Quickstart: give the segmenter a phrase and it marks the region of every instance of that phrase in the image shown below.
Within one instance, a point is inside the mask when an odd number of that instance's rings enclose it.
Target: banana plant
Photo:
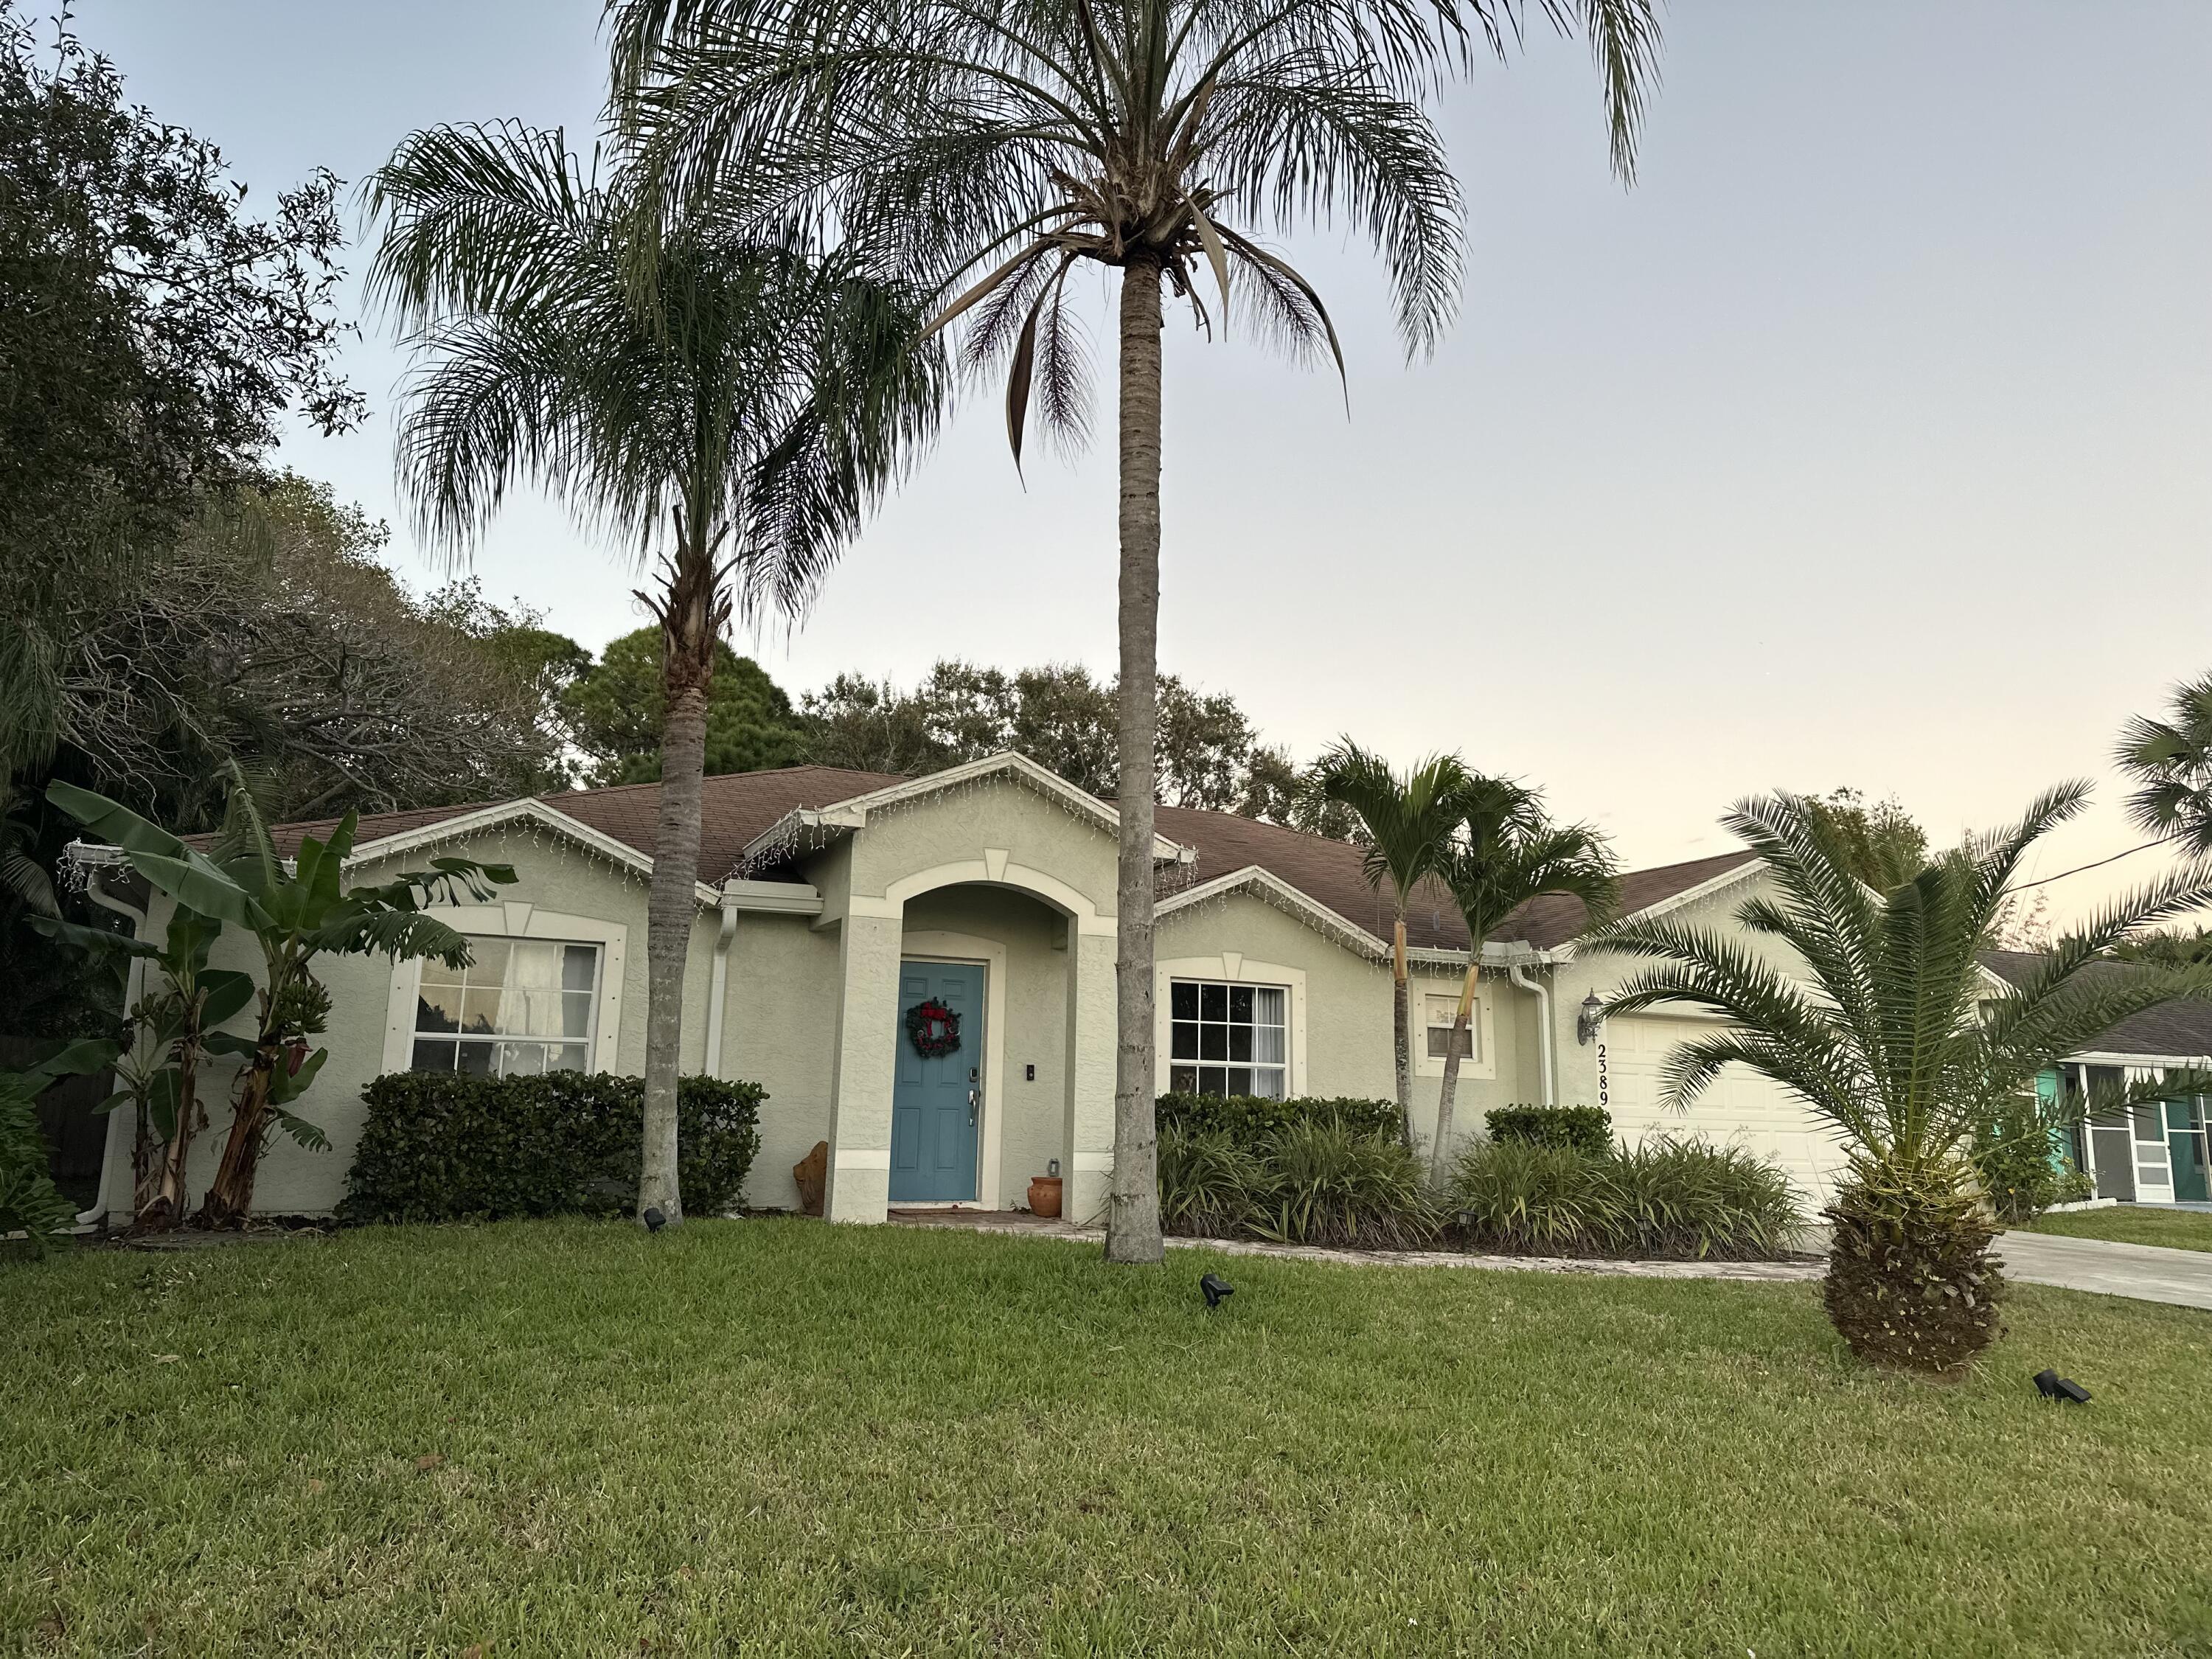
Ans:
[[[198,1087],[202,1062],[220,1028],[252,1002],[256,987],[251,974],[210,967],[210,953],[222,929],[221,921],[180,905],[173,910],[160,944],[52,918],[31,917],[33,927],[111,965],[116,973],[118,998],[128,998],[130,964],[140,959],[148,964],[149,985],[127,1012],[132,1034],[129,1047],[114,1063],[118,1090],[93,1110],[102,1115],[126,1103],[134,1106],[133,1213],[138,1229],[176,1223],[183,1214],[191,1139],[207,1124]]]
[[[226,826],[211,853],[203,853],[104,796],[62,782],[49,785],[48,800],[116,848],[124,863],[183,908],[253,937],[264,969],[253,991],[251,1036],[209,1030],[202,1038],[207,1051],[239,1058],[229,1129],[215,1177],[196,1219],[204,1227],[237,1226],[250,1209],[259,1160],[272,1127],[313,1150],[328,1146],[323,1130],[291,1109],[310,1086],[328,1055],[309,1042],[325,1028],[331,998],[312,969],[319,957],[380,954],[396,961],[430,957],[458,969],[472,960],[464,936],[422,912],[429,905],[487,902],[517,877],[512,866],[445,857],[373,886],[348,887],[343,870],[353,850],[358,814],[348,812],[325,841],[303,835],[290,864],[280,857],[243,777],[234,766]]]

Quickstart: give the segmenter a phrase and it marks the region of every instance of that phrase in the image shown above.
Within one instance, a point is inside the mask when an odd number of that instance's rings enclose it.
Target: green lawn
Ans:
[[[2212,1212],[2151,1209],[2124,1206],[2045,1215],[2029,1224],[2030,1231],[2212,1252]]]
[[[1175,1252],[1164,1273],[1106,1269],[1094,1249],[1043,1241],[772,1221],[696,1224],[655,1241],[615,1224],[385,1230],[171,1256],[107,1251],[0,1269],[9,1358],[0,1432],[0,1651],[183,1654],[1177,1654],[2180,1655],[2212,1653],[2212,1437],[2205,1433],[2212,1316],[2030,1287],[2015,1292],[2009,1337],[1969,1382],[1941,1389],[1873,1374],[1848,1358],[1820,1318],[1814,1288],[1345,1267]],[[2051,1363],[2097,1392],[2087,1410],[2045,1404],[2027,1378]],[[1206,1315],[1194,1281],[1211,1265],[1238,1287],[1221,1315]]]

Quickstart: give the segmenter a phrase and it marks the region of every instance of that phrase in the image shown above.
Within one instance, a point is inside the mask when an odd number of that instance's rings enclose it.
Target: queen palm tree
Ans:
[[[658,549],[662,580],[639,597],[660,624],[665,700],[661,783],[650,897],[644,1150],[638,1206],[680,1223],[676,1112],[684,970],[695,913],[706,719],[717,643],[735,613],[771,607],[797,616],[908,450],[933,429],[941,403],[939,354],[910,349],[927,315],[905,286],[878,279],[850,255],[817,257],[794,240],[738,231],[702,215],[676,223],[642,210],[623,177],[603,185],[568,152],[562,134],[511,126],[432,129],[410,137],[367,182],[368,208],[384,225],[368,285],[410,333],[416,358],[397,441],[398,476],[427,542],[465,554],[516,483],[534,482],[564,500],[576,519],[644,556]]]
[[[2114,901],[2056,947],[2023,982],[2007,986],[1982,967],[2024,857],[2039,838],[2083,810],[2089,787],[2077,781],[2046,792],[2016,824],[1966,841],[1885,894],[1852,874],[1850,843],[1815,802],[1788,793],[1743,801],[1722,822],[1765,861],[1775,890],[1744,900],[1735,920],[1758,940],[1776,942],[1805,965],[1803,981],[1787,976],[1765,950],[1669,917],[1631,917],[1595,936],[1587,945],[1657,960],[1625,981],[1607,1011],[1620,1014],[1664,1003],[1683,1005],[1727,1022],[1674,1048],[1662,1067],[1662,1098],[1686,1110],[1726,1066],[1742,1065],[1789,1090],[1845,1141],[1848,1170],[1827,1213],[1835,1228],[1824,1299],[1831,1320],[1856,1352],[1872,1360],[1939,1374],[1955,1372],[1994,1337],[2002,1277],[1988,1252],[1994,1225],[1967,1157],[1975,1128],[2033,1086],[2040,1071],[2123,1018],[2177,996],[2204,996],[2212,982],[2203,972],[2085,973],[2103,953],[2143,929],[2212,901],[2212,881],[2200,866],[2178,870]],[[2074,1109],[2106,1111],[2202,1084],[2170,1077],[2095,1096]]]
[[[1070,276],[1085,265],[1119,271],[1119,855],[1115,1147],[1106,1253],[1110,1261],[1161,1260],[1154,1156],[1153,857],[1164,285],[1210,330],[1240,323],[1304,360],[1342,357],[1331,321],[1314,286],[1257,237],[1340,216],[1382,253],[1408,352],[1431,349],[1455,308],[1462,267],[1462,203],[1425,100],[1478,39],[1502,54],[1522,22],[1524,0],[613,0],[617,106],[663,189],[682,202],[736,197],[765,216],[813,212],[951,295],[933,326],[963,319],[970,364],[1006,361],[1007,431],[1018,463],[1032,404],[1051,433],[1079,440],[1087,426],[1086,355],[1066,297]],[[1585,23],[1606,83],[1615,162],[1626,174],[1657,39],[1651,0],[1537,0],[1557,24]]]
[[[1314,801],[1347,809],[1356,817],[1365,840],[1362,873],[1378,893],[1387,879],[1393,907],[1393,1022],[1395,1074],[1403,1146],[1412,1150],[1412,1048],[1406,919],[1412,894],[1420,881],[1435,873],[1449,853],[1462,817],[1461,792],[1471,780],[1458,755],[1430,756],[1401,775],[1381,757],[1346,738],[1316,758],[1304,788]]]
[[[1452,896],[1468,931],[1468,959],[1448,1043],[1439,1093],[1432,1169],[1440,1180],[1448,1166],[1457,1081],[1477,993],[1483,945],[1521,906],[1539,896],[1555,894],[1580,901],[1592,926],[1609,921],[1620,899],[1616,862],[1604,838],[1589,824],[1553,824],[1535,793],[1509,780],[1476,775],[1467,779],[1454,799],[1459,822],[1437,873]]]
[[[2179,843],[2188,854],[2212,854],[2212,674],[2172,687],[2167,714],[2163,718],[2134,716],[2123,729],[2116,747],[2115,762],[2137,785],[2125,804],[2130,820],[2140,829]]]

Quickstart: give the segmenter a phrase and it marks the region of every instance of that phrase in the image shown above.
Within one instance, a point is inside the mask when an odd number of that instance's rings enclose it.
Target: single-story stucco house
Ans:
[[[757,1081],[769,1091],[748,1204],[795,1206],[792,1166],[819,1140],[830,1146],[828,1214],[846,1222],[883,1220],[889,1206],[954,1202],[1006,1209],[1057,1159],[1076,1220],[1102,1210],[1113,1140],[1115,810],[1024,758],[1010,753],[913,780],[810,766],[708,778],[684,1034],[684,1069]],[[477,964],[463,974],[374,957],[325,960],[318,969],[332,995],[326,1066],[299,1109],[329,1133],[325,1152],[273,1140],[257,1187],[258,1206],[276,1213],[328,1212],[339,1202],[363,1115],[362,1085],[393,1069],[641,1071],[646,1007],[645,931],[659,786],[643,785],[364,817],[350,870],[371,882],[442,854],[513,864],[520,878],[496,902],[436,912],[475,941]],[[1388,1097],[1393,1093],[1389,902],[1364,880],[1358,848],[1228,814],[1163,806],[1157,822],[1158,1086],[1213,1091]],[[1631,1140],[1656,1127],[1736,1142],[1778,1162],[1811,1202],[1824,1199],[1842,1154],[1796,1099],[1753,1075],[1723,1074],[1687,1119],[1659,1108],[1656,1071],[1691,1021],[1656,1012],[1598,1023],[1593,1011],[1630,964],[1573,948],[1585,919],[1577,903],[1550,898],[1529,903],[1480,947],[1485,969],[1455,1123],[1478,1134],[1486,1109],[1521,1102],[1603,1105]],[[1418,1126],[1431,1124],[1468,938],[1449,907],[1424,902],[1411,916]],[[1627,874],[1624,908],[1723,928],[1765,872],[1742,851]],[[907,1013],[933,996],[963,1017],[958,1052],[924,1060],[905,1034]],[[98,1212],[121,1220],[131,1192],[128,1110],[112,1114]],[[167,902],[95,863],[94,896],[132,910],[145,937],[165,927]],[[331,827],[317,823],[279,830],[280,852]],[[250,966],[242,939],[224,939],[217,965]],[[211,1164],[219,1134],[195,1148]]]
[[[2064,1131],[2064,1152],[2080,1169],[2093,1175],[2097,1196],[2131,1203],[2212,1202],[2212,1150],[2208,1149],[2206,1097],[2184,1095],[2120,1112],[2101,1113]],[[2084,1049],[2039,1079],[2046,1099],[2068,1093],[2078,1100],[2088,1091],[2172,1074],[2212,1073],[2212,1001],[2175,1000],[2144,1011],[2112,1026]],[[2006,982],[2021,983],[2041,959],[2033,953],[2004,951],[1985,956],[1985,965]],[[2134,971],[2128,964],[2115,963],[2090,967],[2092,975],[2120,975]]]

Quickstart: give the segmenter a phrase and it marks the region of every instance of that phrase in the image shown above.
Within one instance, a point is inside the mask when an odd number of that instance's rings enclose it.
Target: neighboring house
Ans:
[[[953,1202],[1009,1208],[1054,1159],[1068,1179],[1068,1214],[1086,1220],[1103,1209],[1114,1134],[1115,810],[1018,756],[1004,755],[915,780],[810,767],[707,779],[702,850],[684,1027],[683,1068],[763,1084],[763,1148],[745,1195],[755,1206],[795,1205],[791,1167],[818,1140],[830,1147],[828,1213],[842,1221],[883,1220],[888,1206]],[[256,1192],[270,1212],[325,1212],[337,1204],[363,1117],[362,1085],[391,1070],[642,1069],[646,998],[644,937],[659,786],[643,785],[363,818],[350,869],[365,880],[446,854],[514,864],[521,878],[495,903],[435,912],[475,941],[477,963],[465,974],[358,957],[319,965],[333,999],[325,1067],[301,1109],[331,1136],[325,1153],[273,1140]],[[1362,878],[1358,848],[1226,814],[1161,807],[1155,841],[1158,1087],[1286,1096],[1392,1096],[1389,907]],[[1779,1161],[1811,1200],[1823,1199],[1841,1155],[1795,1099],[1758,1078],[1725,1074],[1687,1119],[1658,1109],[1659,1063],[1693,1021],[1655,1012],[1598,1024],[1589,1012],[1629,966],[1622,958],[1579,957],[1571,944],[1586,919],[1572,901],[1534,901],[1481,945],[1484,970],[1456,1121],[1476,1133],[1487,1109],[1522,1102],[1603,1104],[1631,1139],[1655,1127],[1735,1140]],[[1419,894],[1412,917],[1417,1129],[1430,1128],[1468,939],[1449,903]],[[1746,852],[1628,874],[1625,908],[1724,927],[1764,871]],[[906,1035],[908,1012],[933,996],[962,1017],[958,1052],[925,1060]],[[130,1123],[112,1115],[100,1206],[128,1206]],[[134,904],[119,870],[94,866],[96,896]],[[280,829],[280,852],[330,825]],[[149,937],[166,925],[165,900],[138,922]],[[220,1131],[222,1084],[204,1088]],[[216,960],[250,966],[228,938]],[[212,1160],[219,1132],[194,1152]]]
[[[2185,1095],[2165,1102],[2142,1104],[2126,1113],[2103,1113],[2065,1130],[2065,1151],[2078,1168],[2093,1175],[2097,1195],[2125,1202],[2212,1202],[2212,1156],[2207,1153],[2207,1097]],[[2173,1073],[2212,1072],[2212,1002],[2179,1000],[2157,1006],[2120,1022],[2039,1080],[2045,1099],[2056,1100],[2063,1092],[2078,1099],[2089,1090]],[[1990,952],[1984,965],[2008,983],[2020,984],[2042,959],[2036,952]],[[2085,970],[2092,975],[2116,975],[2137,971],[2125,963],[2098,963]]]

